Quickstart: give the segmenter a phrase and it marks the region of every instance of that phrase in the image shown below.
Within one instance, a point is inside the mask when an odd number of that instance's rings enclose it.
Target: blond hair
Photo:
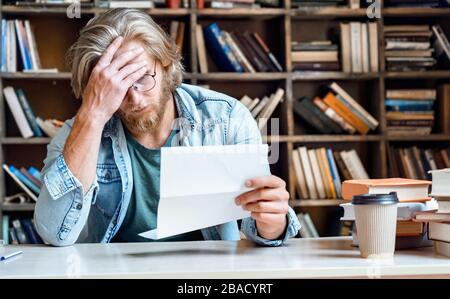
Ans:
[[[149,15],[142,11],[134,9],[127,9],[119,8],[109,10],[102,14],[91,19],[81,31],[78,39],[69,50],[66,57],[72,74],[71,85],[74,93],[77,98],[81,97],[86,86],[91,72],[100,57],[114,39],[121,35],[125,41],[132,40],[141,42],[145,50],[158,61],[161,63],[165,73],[162,80],[168,80],[167,85],[172,92],[177,86],[181,84],[184,69],[181,60],[181,56],[175,43],[153,19]]]

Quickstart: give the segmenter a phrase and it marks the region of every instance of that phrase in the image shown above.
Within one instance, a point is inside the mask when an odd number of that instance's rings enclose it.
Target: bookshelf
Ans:
[[[377,23],[378,31],[380,71],[360,74],[330,71],[318,72],[313,71],[293,72],[290,43],[294,40],[325,38],[326,31],[331,28],[338,29],[341,21],[368,21],[365,8],[353,9],[343,7],[291,8],[291,0],[283,0],[280,8],[236,9],[201,9],[191,8],[169,9],[158,8],[144,10],[167,30],[171,20],[183,20],[186,24],[183,59],[187,71],[184,82],[194,84],[208,84],[211,89],[221,91],[238,98],[245,94],[255,97],[274,92],[278,86],[285,90],[285,99],[272,116],[280,118],[280,130],[272,135],[263,136],[266,142],[280,145],[280,160],[272,166],[272,171],[287,181],[291,198],[290,205],[297,211],[305,210],[309,211],[321,235],[326,235],[325,223],[330,209],[335,211],[342,201],[334,199],[298,200],[295,191],[295,174],[292,165],[292,150],[300,146],[306,146],[314,148],[323,146],[340,149],[356,149],[371,177],[383,178],[389,175],[388,149],[391,144],[415,144],[450,145],[450,134],[436,133],[426,136],[391,136],[387,135],[384,104],[386,88],[395,87],[435,87],[443,83],[450,83],[450,70],[440,70],[400,72],[387,71],[385,67],[383,29],[385,24],[409,23],[416,24],[430,24],[439,23],[450,38],[450,9],[406,8],[381,8],[381,18],[370,20]],[[30,20],[35,32],[43,67],[57,67],[60,72],[55,74],[33,74],[20,72],[0,74],[0,88],[10,85],[24,89],[36,114],[44,117],[71,118],[79,106],[70,89],[70,74],[63,61],[64,53],[76,39],[79,31],[90,18],[107,10],[102,8],[81,8],[81,19],[68,19],[65,15],[65,8],[49,7],[24,7],[0,5],[1,18],[26,18]],[[209,73],[200,73],[198,65],[195,26],[199,24],[204,26],[216,21],[221,29],[230,30],[241,28],[259,33],[283,66],[284,71],[279,73],[220,73],[207,53]],[[293,101],[306,94],[313,95],[319,86],[336,81],[353,95],[380,123],[377,129],[366,135],[326,135],[310,134],[294,116]],[[22,139],[2,96],[0,102],[0,162],[41,168],[49,138]],[[17,208],[1,204],[4,197],[19,191],[12,180],[0,169],[0,220],[3,213],[31,213],[33,205]],[[450,117],[450,111],[444,111],[440,117]]]

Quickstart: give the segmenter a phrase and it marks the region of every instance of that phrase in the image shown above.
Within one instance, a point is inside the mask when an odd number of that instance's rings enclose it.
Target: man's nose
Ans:
[[[140,93],[133,88],[133,87],[134,86],[130,87],[127,93],[126,102],[127,100],[129,104],[133,106],[137,106],[140,104],[141,100]]]

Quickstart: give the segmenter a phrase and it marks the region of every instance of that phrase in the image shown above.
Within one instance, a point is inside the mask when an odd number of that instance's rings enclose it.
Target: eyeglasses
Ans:
[[[147,72],[130,87],[131,88],[136,91],[141,92],[147,92],[151,90],[155,87],[156,83],[156,78],[155,80],[156,72],[156,60],[155,62],[153,74]]]

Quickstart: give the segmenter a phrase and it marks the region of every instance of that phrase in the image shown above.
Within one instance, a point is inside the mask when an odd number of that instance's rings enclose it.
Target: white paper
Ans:
[[[268,162],[268,145],[235,145],[188,147],[165,147],[161,149],[160,198],[158,209],[157,228],[140,234],[144,238],[159,239],[220,224],[248,217],[251,214],[235,204],[235,197],[251,189],[244,186],[246,180],[256,177],[270,175],[270,170]]]

